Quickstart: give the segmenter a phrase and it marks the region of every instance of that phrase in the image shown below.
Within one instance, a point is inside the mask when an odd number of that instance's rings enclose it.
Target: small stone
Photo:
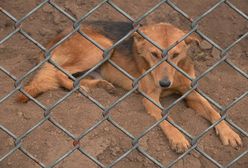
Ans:
[[[109,131],[110,130],[107,126],[106,128],[105,126],[104,131]]]
[[[26,120],[30,120],[31,118],[30,114],[26,113],[23,113],[23,118]]]
[[[216,58],[220,57],[220,52],[217,48],[213,48],[211,54],[214,58]]]
[[[200,48],[204,50],[211,49],[212,48],[212,44],[211,44],[205,40],[203,40],[200,44]]]
[[[17,113],[19,117],[22,117],[23,115],[23,113],[19,111],[18,113]]]
[[[13,139],[12,138],[8,138],[7,140],[8,146],[13,146],[14,144]]]
[[[160,148],[156,148],[156,151],[159,152],[160,152]]]

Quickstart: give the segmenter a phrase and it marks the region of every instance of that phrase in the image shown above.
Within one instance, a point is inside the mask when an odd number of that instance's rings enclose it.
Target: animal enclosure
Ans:
[[[129,168],[148,167],[204,168],[221,167],[246,168],[248,164],[248,125],[247,121],[248,93],[248,2],[243,0],[191,0],[187,1],[173,0],[41,0],[19,0],[15,1],[1,0],[0,5],[0,140],[0,167],[22,168],[45,167],[75,168],[80,167],[110,167]],[[162,48],[165,54],[182,41],[188,37],[197,36],[201,41],[199,45],[192,44],[188,52],[194,63],[197,74],[195,79],[190,78],[186,73],[176,66],[171,64],[175,69],[192,81],[191,89],[182,96],[173,95],[162,100],[163,112],[163,117],[161,121],[157,121],[147,114],[142,104],[142,97],[153,101],[138,89],[138,83],[146,75],[155,70],[156,66],[151,68],[138,78],[134,78],[111,60],[111,51],[116,48],[127,50],[126,40],[132,37],[133,32],[137,32],[148,41],[158,47],[155,42],[138,29],[143,25],[155,24],[161,22],[168,22],[186,31],[186,35],[177,40],[177,42],[168,48]],[[104,59],[98,64],[77,78],[67,72],[51,59],[51,52],[77,31],[102,51]],[[39,69],[47,61],[74,81],[74,89],[68,91],[61,89],[47,92],[36,98],[26,95],[32,100],[24,104],[15,102],[16,95],[21,92],[25,94],[23,87],[27,82]],[[79,81],[101,66],[104,62],[108,62],[128,77],[133,80],[133,89],[127,92],[117,87],[112,95],[99,87],[88,94],[79,88]],[[222,116],[221,120],[211,125],[194,111],[186,106],[183,100],[194,89],[209,101]],[[185,152],[181,154],[177,154],[170,149],[169,143],[159,127],[159,123],[163,120],[167,120],[170,115],[175,121],[168,121],[181,131],[191,143],[191,147]],[[242,137],[243,145],[238,150],[222,144],[215,133],[214,129],[223,119]],[[102,32],[114,41],[114,45],[107,49],[103,49],[99,44],[83,31],[84,26],[90,26]],[[47,47],[48,43],[64,30],[68,33],[55,45]],[[159,64],[165,61],[169,61],[165,57]]]

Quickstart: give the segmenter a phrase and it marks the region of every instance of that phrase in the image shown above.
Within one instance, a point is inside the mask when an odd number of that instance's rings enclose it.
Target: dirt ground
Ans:
[[[106,121],[86,135],[80,142],[82,148],[105,165],[108,165],[132,147],[132,140],[112,125]],[[40,127],[36,129],[22,141],[22,147],[47,166],[68,151],[73,148],[73,140],[60,130],[47,121]],[[231,44],[243,34],[248,31],[248,22],[225,4],[223,4],[199,22],[199,29],[220,46],[224,48]],[[52,110],[52,117],[60,124],[73,134],[77,136],[102,118],[101,110],[86,98],[81,95],[74,93],[63,102]],[[224,63],[200,80],[200,88],[210,97],[220,104],[225,106],[234,101],[248,90],[248,80],[238,73],[228,65]],[[0,46],[0,65],[19,78],[38,63],[40,50],[20,34],[16,34],[9,40]],[[67,18],[49,5],[47,4],[25,20],[22,25],[23,30],[44,45],[52,39],[60,32],[66,28],[72,29],[72,22]],[[43,118],[43,110],[31,101],[26,104],[15,103],[15,94],[0,104],[0,124],[7,128],[17,136],[20,136]],[[126,129],[134,136],[139,135],[156,121],[146,113],[141,101],[142,95],[134,93],[119,104],[110,112],[113,120]],[[91,15],[83,22],[82,26],[90,23],[102,30],[116,42],[131,29],[127,19],[114,10],[111,6],[105,4]],[[227,164],[243,152],[248,150],[248,140],[240,133],[244,144],[242,148],[236,150],[227,146],[223,146],[213,130],[210,130],[199,142],[198,146],[210,156],[223,165]],[[165,137],[159,127],[155,127],[140,140],[140,145],[146,152],[166,166],[173,160],[180,156],[171,150]],[[209,126],[208,122],[199,116],[197,112],[185,106],[184,102],[179,102],[171,111],[171,115],[177,124],[194,136],[198,135]],[[211,46],[202,44],[200,47],[192,46],[189,53],[194,61],[197,75],[203,72],[220,59],[219,52]],[[169,22],[185,30],[190,30],[190,23],[182,16],[167,5],[163,5],[145,19],[141,24],[148,24],[160,22]],[[156,4],[160,0],[113,0],[113,2],[132,17],[136,19]],[[52,0],[70,14],[78,18],[86,13],[96,5],[101,0]],[[219,0],[190,0],[186,1],[172,0],[175,4],[193,19],[202,14]],[[42,1],[40,0],[0,0],[0,6],[19,19]],[[248,39],[246,38],[229,51],[229,60],[248,74]],[[248,97],[246,97],[228,111],[230,119],[247,133],[248,129]],[[211,168],[216,166],[203,156],[193,151],[174,165],[175,168]],[[137,151],[133,151],[129,155],[114,166],[120,168],[151,168],[157,166]],[[0,163],[0,168],[34,168],[39,166],[18,150]],[[59,168],[93,168],[98,166],[78,151],[75,152],[55,166]],[[107,107],[127,92],[117,87],[116,94],[110,94],[101,89],[94,90],[90,95]],[[36,98],[45,105],[50,106],[68,93],[61,89],[48,92]],[[8,94],[14,87],[14,81],[0,71],[0,99]],[[13,139],[0,130],[0,158],[14,147]],[[0,12],[0,40],[4,38],[7,34],[14,30],[14,23]],[[248,1],[240,0],[230,0],[235,6],[248,15]],[[248,164],[248,155],[245,155],[231,167],[236,168],[246,168]],[[165,107],[180,97],[173,95],[161,101]]]

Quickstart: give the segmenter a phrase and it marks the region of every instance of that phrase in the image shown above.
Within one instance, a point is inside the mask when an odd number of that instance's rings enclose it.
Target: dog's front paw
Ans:
[[[228,125],[225,124],[227,123],[220,123],[223,125],[220,125],[220,126],[216,128],[216,132],[218,136],[219,135],[221,142],[222,140],[223,145],[230,145],[235,148],[240,148],[238,147],[242,146],[242,141],[239,135],[232,130]]]
[[[186,151],[190,146],[190,145],[187,139],[180,133],[179,135],[175,136],[173,137],[175,138],[170,138],[169,141],[172,151],[173,150],[178,153],[182,153]]]

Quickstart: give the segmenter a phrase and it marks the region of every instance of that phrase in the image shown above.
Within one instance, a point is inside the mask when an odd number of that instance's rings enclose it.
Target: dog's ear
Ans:
[[[192,42],[196,42],[198,46],[200,43],[200,39],[199,41],[198,37],[194,36],[190,36],[188,37],[184,40],[187,45],[191,44]]]
[[[140,35],[138,34],[140,33],[134,32],[133,35],[134,41],[138,42],[142,40],[144,40],[144,38]]]

